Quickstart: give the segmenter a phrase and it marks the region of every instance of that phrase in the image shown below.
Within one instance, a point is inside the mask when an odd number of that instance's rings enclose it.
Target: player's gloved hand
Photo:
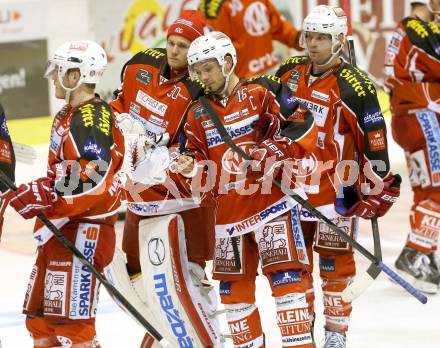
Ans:
[[[293,155],[291,148],[293,141],[286,137],[277,134],[265,140],[258,144],[258,146],[251,154],[252,161],[247,168],[247,176],[253,176],[258,181],[262,181],[269,177],[276,178],[281,170],[284,162],[292,159]]]
[[[116,114],[116,122],[117,126],[121,131],[123,135],[133,134],[140,135],[145,133],[145,128],[140,120],[133,118],[130,114],[126,113],[118,113],[120,114]]]
[[[254,127],[255,133],[255,140],[258,145],[265,140],[271,138],[280,131],[280,123],[279,118],[274,115],[270,113],[266,113],[261,115],[256,123]]]
[[[176,173],[178,173],[187,178],[192,178],[196,175],[197,171],[196,160],[190,153],[183,153],[178,156],[177,159],[173,165],[174,166],[170,166],[170,170]]]
[[[10,204],[20,215],[26,219],[29,219],[46,210],[52,206],[52,203],[56,201],[57,196],[53,189],[53,180],[46,177],[45,177],[34,180],[27,184],[21,184],[16,191],[7,194],[10,200]]]
[[[343,198],[337,198],[335,206],[337,212],[344,217],[358,216],[367,219],[371,219],[375,217],[381,217],[385,215],[400,195],[400,191],[401,177],[397,173],[396,175],[392,175],[384,182],[384,186],[382,190],[379,194],[365,196],[362,194],[359,186],[351,186],[343,188]]]

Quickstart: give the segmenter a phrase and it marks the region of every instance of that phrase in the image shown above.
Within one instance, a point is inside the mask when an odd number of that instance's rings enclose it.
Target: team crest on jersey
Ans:
[[[232,174],[238,175],[244,173],[244,161],[242,157],[238,153],[233,150],[228,148],[228,150],[223,154],[222,159],[222,166],[224,170]],[[252,149],[255,145],[255,142],[243,142],[236,145],[240,148],[240,149],[246,153],[250,154]]]
[[[293,164],[291,169],[297,178],[305,177],[309,176],[315,172],[317,170],[318,166],[318,162],[317,158],[313,152],[311,155],[295,161]]]
[[[153,76],[149,71],[143,69],[139,69],[136,76],[136,80],[145,85],[147,85],[150,83]]]

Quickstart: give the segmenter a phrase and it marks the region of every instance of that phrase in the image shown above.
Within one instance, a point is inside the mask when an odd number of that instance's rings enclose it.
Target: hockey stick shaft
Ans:
[[[379,259],[372,254],[360,244],[353,239],[340,228],[303,198],[277,180],[272,178],[273,183],[280,188],[283,192],[287,194],[316,217],[322,221],[345,241],[358,251],[375,265],[388,274],[392,274],[393,279],[407,291],[421,302],[425,304],[427,301],[427,297],[420,292],[405,280],[388,267]]]
[[[351,65],[356,66],[356,60],[355,53],[354,44],[351,21],[351,15],[350,0],[341,0],[341,6],[345,13],[347,17],[347,34],[348,50],[350,62]]]
[[[367,258],[373,263],[379,267],[381,261],[348,235],[340,228],[303,198],[280,181],[272,177],[272,182],[283,191],[282,192],[288,195],[303,207],[313,214],[316,217],[322,221],[345,241]],[[222,139],[231,149],[242,157],[246,161],[252,161],[252,159],[240,148],[235,144],[221,122],[217,114],[210,104],[204,96],[199,98],[199,101],[204,108],[208,113]],[[406,284],[405,289],[412,295],[417,298],[420,302],[425,303],[427,302],[427,298],[411,285],[398,275],[396,275],[400,278],[398,284]]]
[[[343,295],[344,301],[351,302],[367,289],[367,287],[377,278],[381,271],[381,269],[374,263],[372,263],[367,270],[365,275],[360,277],[355,278],[354,282],[345,289]],[[351,65],[356,66],[356,59],[351,20],[351,8],[349,0],[341,0],[341,5],[347,17],[347,36],[349,59]],[[380,236],[377,218],[373,218],[371,221],[374,245],[374,256],[381,261],[382,259],[382,255],[380,241]]]
[[[71,251],[73,255],[77,257],[80,262],[87,267],[90,271],[119,302],[126,308],[128,312],[134,316],[139,323],[164,347],[169,346],[169,343],[163,337],[131,304],[85,257],[76,247],[44,214],[41,213],[36,216],[54,235],[58,240],[62,244]],[[13,191],[17,190],[16,186],[2,170],[0,170],[0,181]]]

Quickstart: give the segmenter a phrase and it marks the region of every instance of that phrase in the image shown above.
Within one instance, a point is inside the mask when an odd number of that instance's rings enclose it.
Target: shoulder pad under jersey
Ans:
[[[198,80],[192,80],[188,77],[182,81],[186,87],[189,93],[192,100],[196,100],[199,97],[205,94],[205,86]]]
[[[254,84],[258,84],[262,86],[272,92],[276,94],[279,90],[281,86],[281,80],[277,76],[266,74],[257,77],[253,77],[248,79],[243,82],[243,85]]]
[[[209,19],[213,19],[217,18],[220,13],[221,9],[225,2],[224,0],[201,0],[199,5],[198,10],[204,13],[205,17]]]
[[[286,72],[291,70],[295,68],[296,66],[301,65],[305,65],[309,62],[309,58],[306,56],[296,56],[288,58],[280,65],[275,75],[279,77],[283,76]]]
[[[341,69],[337,72],[336,76],[342,100],[357,116],[362,116],[364,110],[370,103],[372,107],[376,107],[377,101],[377,93],[373,83],[363,71],[349,64],[344,64]]]
[[[408,17],[404,19],[403,18],[402,23],[409,38],[412,44],[426,52],[428,54],[440,60],[440,27],[437,23],[431,22],[425,22],[416,18]]]
[[[163,60],[166,56],[166,49],[162,48],[149,48],[145,50],[140,52],[139,52],[132,57],[128,62],[126,62],[121,71],[121,81],[123,81],[124,73],[127,66],[132,65],[138,64],[149,65],[159,69]]]
[[[92,137],[99,142],[108,143],[113,143],[112,131],[113,121],[112,114],[112,110],[109,104],[101,100],[96,100],[89,103],[79,106],[74,112],[71,125],[70,130],[78,147],[88,146],[87,145],[88,138]],[[84,149],[81,148],[77,148],[80,152]]]

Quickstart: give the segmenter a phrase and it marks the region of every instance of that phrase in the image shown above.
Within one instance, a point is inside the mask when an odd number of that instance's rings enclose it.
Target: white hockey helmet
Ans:
[[[202,62],[211,59],[216,59],[219,64],[222,68],[223,74],[226,76],[231,74],[235,68],[237,61],[237,56],[235,48],[227,35],[218,31],[213,31],[199,37],[192,42],[187,53],[188,65],[191,73],[193,65],[199,62]],[[231,71],[226,75],[225,70],[226,58],[227,54],[231,56],[233,64]]]
[[[71,90],[75,89],[82,83],[95,84],[99,83],[107,64],[107,57],[103,48],[95,42],[86,40],[68,41],[57,48],[49,60],[45,75],[48,79],[57,69],[59,79],[63,87],[67,90],[70,90],[62,84],[62,79],[68,70],[77,68],[80,72],[80,79],[76,87],[69,89]]]
[[[332,45],[335,46],[339,42],[338,37],[341,33],[345,37],[348,31],[347,22],[347,17],[343,9],[336,6],[320,5],[313,8],[311,12],[303,19],[303,32],[314,32],[328,34],[332,36]],[[306,49],[304,38],[300,44]]]
[[[428,5],[430,4],[430,0],[413,0],[415,1],[410,1],[410,5],[417,4],[421,4]]]

